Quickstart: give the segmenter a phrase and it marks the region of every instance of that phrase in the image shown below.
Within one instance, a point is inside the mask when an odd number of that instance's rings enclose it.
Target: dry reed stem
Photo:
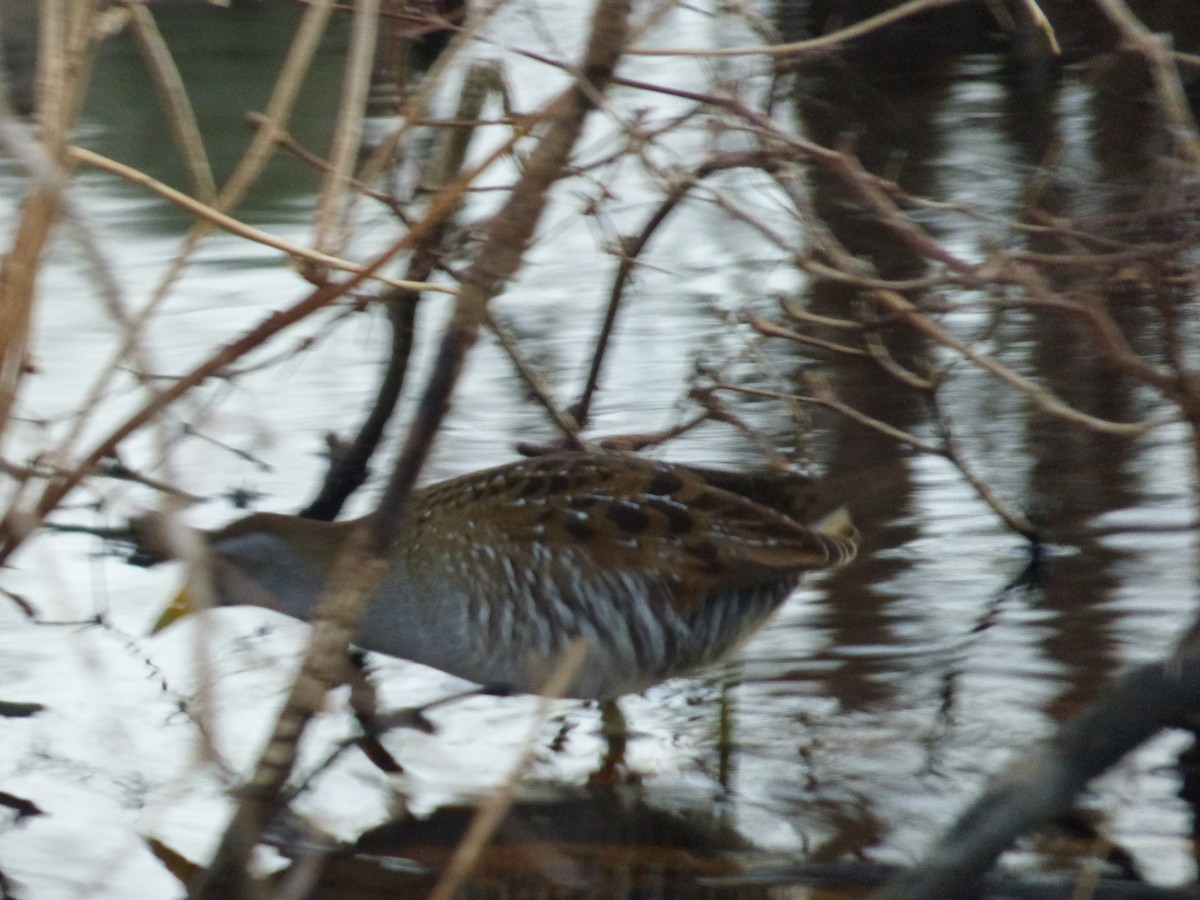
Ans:
[[[1006,502],[990,483],[979,476],[968,462],[949,419],[943,412],[935,392],[930,392],[929,396],[943,444],[943,456],[996,515],[1013,531],[1035,544],[1040,540],[1038,530],[1026,516]]]
[[[318,200],[314,226],[314,248],[320,252],[337,253],[342,251],[348,238],[348,218],[353,169],[360,149],[363,125],[374,60],[374,53],[378,34],[379,0],[359,0],[354,4],[353,22],[348,57],[343,76],[343,86],[329,159],[329,166]]]
[[[451,180],[464,167],[470,143],[475,136],[486,98],[501,91],[499,70],[496,61],[480,60],[470,65],[465,76],[454,118],[454,124],[431,122],[425,124],[443,126],[438,145],[424,179],[430,188],[439,188]]]
[[[869,355],[881,368],[897,381],[916,391],[931,395],[935,392],[945,376],[946,371],[936,372],[926,376],[919,375],[898,361],[887,346],[882,336],[878,331],[872,329],[863,331],[862,338]]]
[[[65,145],[83,100],[92,63],[92,46],[98,31],[98,21],[103,0],[43,0],[39,7],[39,44],[36,106],[42,130],[43,140],[51,155],[57,155]]]
[[[780,301],[780,305],[785,314],[791,319],[798,322],[836,330],[861,332],[865,329],[862,323],[853,320],[815,314],[800,306],[792,300],[785,298]],[[877,287],[891,287],[895,282],[870,285]]]
[[[1060,56],[1062,52],[1054,28],[1036,0],[1020,0],[1034,24],[1045,36],[1051,53],[1055,56]]]
[[[156,85],[165,110],[168,123],[179,146],[182,159],[191,179],[193,190],[202,203],[212,205],[216,198],[216,185],[195,114],[179,71],[150,10],[144,3],[132,0],[125,5],[131,16],[132,30]]]
[[[127,311],[120,283],[87,219],[73,199],[64,174],[42,145],[37,142],[33,131],[9,106],[6,98],[0,96],[0,144],[32,183],[57,195],[58,216],[74,239],[98,285],[100,296],[114,322],[122,329],[128,329],[131,318]],[[9,510],[14,510],[22,501],[23,493],[33,475],[32,469],[26,475],[14,475],[16,487],[6,499]],[[135,357],[144,370],[148,368],[141,348],[135,347]],[[3,443],[4,430],[0,427],[0,447]]]
[[[6,433],[27,361],[39,265],[43,249],[58,215],[61,179],[36,179],[31,193],[25,200],[12,244],[0,263],[0,437]],[[43,147],[52,167],[60,164],[68,136],[82,100],[91,63],[94,24],[100,7],[99,0],[71,3],[60,0],[45,0],[40,7],[37,97]]]
[[[749,314],[746,318],[747,323],[758,332],[764,336],[779,337],[815,348],[845,356],[855,356],[864,357],[870,355],[868,351],[862,349],[807,335],[785,328],[753,314]]]
[[[0,437],[6,433],[25,368],[35,296],[34,290],[41,253],[57,213],[57,189],[41,184],[26,201],[14,240],[0,265]]]
[[[608,349],[620,310],[625,289],[632,275],[639,258],[661,226],[690,194],[696,188],[708,177],[727,170],[746,167],[769,168],[777,161],[766,158],[760,151],[753,150],[742,153],[724,153],[700,163],[693,171],[674,178],[666,195],[636,235],[630,236],[622,241],[618,266],[611,285],[604,318],[593,351],[586,380],[579,399],[572,409],[573,418],[581,429],[588,425],[592,401],[598,389]]]
[[[315,171],[323,173],[331,172],[331,167],[326,160],[303,145],[290,134],[282,134],[276,133],[276,145]],[[349,184],[357,193],[370,198],[394,210],[398,209],[399,205],[394,195],[375,189],[356,178],[351,178]],[[246,120],[253,128],[262,127],[266,121],[262,114],[251,111],[246,114]]]

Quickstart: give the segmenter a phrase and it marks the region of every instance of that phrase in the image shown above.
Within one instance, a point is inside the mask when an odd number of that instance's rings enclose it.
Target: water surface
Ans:
[[[1135,440],[1102,438],[1032,413],[1027,399],[982,373],[959,370],[942,399],[972,463],[1008,502],[1037,519],[1049,541],[1041,567],[1029,574],[1030,547],[995,516],[944,460],[921,456],[835,415],[794,420],[782,404],[730,398],[731,409],[778,444],[824,471],[888,476],[854,511],[864,548],[852,567],[809,580],[727,670],[669,683],[623,703],[632,731],[627,762],[651,794],[693,811],[717,808],[741,841],[778,861],[911,863],[1003,764],[1085,706],[1122,669],[1163,656],[1194,613],[1195,558],[1186,434],[1172,426]],[[173,896],[179,889],[141,842],[152,835],[193,859],[206,859],[229,807],[225,792],[252,763],[298,659],[305,627],[254,611],[225,611],[151,639],[146,632],[179,575],[124,566],[86,537],[45,534],[32,541],[3,579],[48,621],[34,625],[15,607],[0,605],[2,698],[45,703],[43,715],[0,723],[10,750],[0,768],[0,789],[34,800],[47,814],[2,834],[0,868],[30,897]],[[1052,143],[1063,156],[1060,212],[1080,216],[1118,209],[1154,187],[1137,142],[1112,138],[1137,101],[1106,90],[1085,61],[1069,65],[1036,105],[1018,93],[999,54],[944,54],[927,70],[813,72],[789,99],[796,128],[822,142],[855,132],[870,164],[891,160],[907,190],[999,216],[1017,212]],[[656,236],[621,320],[592,427],[595,434],[654,431],[688,417],[687,388],[699,365],[760,387],[787,388],[800,370],[821,370],[845,401],[928,439],[936,434],[927,408],[870,367],[835,364],[780,341],[762,343],[730,314],[750,309],[775,317],[780,294],[838,313],[852,298],[806,279],[783,253],[715,203],[692,202]],[[323,470],[323,433],[348,433],[369,401],[387,342],[383,316],[335,309],[314,318],[256,353],[238,377],[205,385],[164,419],[177,483],[207,500],[190,517],[203,526],[235,517],[230,492],[253,491],[258,508],[292,511],[306,504]],[[564,404],[579,393],[616,263],[605,248],[640,226],[658,201],[654,176],[630,159],[604,170],[612,197],[599,217],[581,216],[591,184],[563,184],[519,278],[495,306]],[[349,840],[403,805],[423,814],[496,785],[526,741],[534,701],[477,697],[436,711],[437,736],[400,732],[386,740],[408,774],[393,784],[352,752],[317,779],[298,807],[333,834]],[[173,376],[308,290],[275,251],[220,234],[209,237],[147,333],[147,352],[158,372]],[[75,247],[60,239],[43,269],[34,375],[22,396],[23,423],[5,451],[16,458],[60,440],[117,336]],[[248,140],[241,112],[259,108],[295,15],[256,5],[205,13],[213,28],[191,28],[184,13],[159,10],[223,174]],[[1178,797],[1183,736],[1165,734],[1138,751],[1080,800],[1103,836],[1130,853],[1144,876],[1165,884],[1193,877],[1192,810]],[[968,310],[944,321],[1087,410],[1126,421],[1166,411],[1160,400],[1111,376],[1069,328],[1045,316],[1010,315],[994,327]],[[514,458],[517,441],[553,439],[555,431],[491,339],[475,350],[425,476],[436,479]],[[82,171],[76,187],[133,306],[146,302],[190,222],[177,209],[115,178]],[[104,53],[77,140],[178,184],[134,50],[119,42]],[[603,752],[596,710],[564,702],[536,737],[535,782],[557,787],[582,785]],[[297,163],[276,164],[239,214],[253,226],[305,243],[318,179]],[[885,241],[829,178],[812,173],[812,201],[847,243],[888,275],[915,274],[921,265]],[[336,101],[344,35],[335,34],[319,58],[294,134],[319,150],[326,143]],[[739,466],[763,464],[756,443],[729,427],[708,424],[654,453],[668,459]],[[110,524],[156,498],[129,483],[96,480],[74,495],[55,520]],[[933,211],[922,214],[949,248],[979,260],[1010,235],[998,220]],[[691,84],[722,66],[751,92],[767,82],[757,63],[634,59],[628,77]],[[438,696],[460,684],[405,662],[376,661],[383,699],[399,706]],[[750,41],[727,19],[677,9],[655,42],[687,46]],[[783,230],[799,228],[764,175],[726,175],[720,189]],[[1032,838],[1005,860],[1019,870],[1077,870],[1089,852]],[[569,9],[542,3],[499,19],[497,42],[535,43],[528,18],[565,27]],[[340,691],[306,743],[307,770],[352,726]],[[520,105],[529,109],[556,84],[536,62],[504,56]],[[211,702],[222,767],[196,759],[196,727],[178,703]],[[656,147],[658,166],[689,158],[715,138],[698,121]],[[363,256],[398,234],[391,215],[364,204],[355,252]],[[683,112],[684,102],[616,88],[611,101],[622,111],[650,103],[656,120]],[[431,296],[423,313],[417,372],[422,374],[448,302]],[[132,378],[118,378],[90,435],[137,400]],[[581,144],[584,158],[614,152],[613,134],[598,117]],[[1130,305],[1121,320],[1154,353],[1147,310]],[[142,471],[154,467],[155,441],[136,438],[124,457]],[[12,209],[23,183],[5,164],[0,189]],[[207,669],[194,666],[197,633],[206,635]],[[465,215],[493,208],[496,195],[480,193]]]

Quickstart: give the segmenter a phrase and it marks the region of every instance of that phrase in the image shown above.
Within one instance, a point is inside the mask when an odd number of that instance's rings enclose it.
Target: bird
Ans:
[[[564,696],[606,702],[715,665],[761,627],[781,605],[806,572],[845,564],[856,554],[856,533],[843,509],[811,528],[776,507],[796,506],[775,481],[616,454],[564,450],[467,474],[414,491],[385,575],[368,604],[355,646],[433,667],[498,692],[538,693],[568,648],[582,638],[588,652]],[[329,522],[259,511],[205,535],[215,605],[256,605],[306,621],[349,537],[362,520]],[[186,589],[157,621],[156,632],[191,610]]]

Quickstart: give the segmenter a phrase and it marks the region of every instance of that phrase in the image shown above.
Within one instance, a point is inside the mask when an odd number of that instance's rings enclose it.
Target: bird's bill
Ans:
[[[160,632],[191,612],[191,603],[188,590],[185,586],[179,590],[171,602],[163,611],[151,630],[152,635]]]
[[[822,534],[839,536],[854,540],[858,539],[859,533],[846,506],[840,506],[823,517],[811,527],[815,531]]]

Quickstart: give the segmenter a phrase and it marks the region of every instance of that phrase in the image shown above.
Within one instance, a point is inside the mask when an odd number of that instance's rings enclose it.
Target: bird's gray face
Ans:
[[[252,533],[224,539],[210,549],[214,587],[218,603],[222,605],[252,605],[264,607],[301,619],[307,619],[323,586],[323,579],[318,567],[298,554],[288,542],[276,536],[263,533]]]

